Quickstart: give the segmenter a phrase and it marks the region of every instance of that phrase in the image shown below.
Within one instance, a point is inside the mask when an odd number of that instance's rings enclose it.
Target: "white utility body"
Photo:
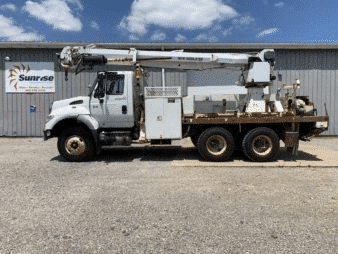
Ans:
[[[146,87],[145,90],[145,138],[148,140],[154,140],[167,139],[176,140],[182,138],[182,108],[181,91],[181,87],[170,87],[166,88],[160,87]]]

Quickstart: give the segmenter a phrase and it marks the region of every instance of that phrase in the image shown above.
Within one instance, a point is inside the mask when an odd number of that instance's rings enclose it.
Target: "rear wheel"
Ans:
[[[69,161],[87,161],[91,159],[94,155],[95,150],[94,147],[94,143],[90,134],[82,128],[76,127],[75,128],[69,129],[65,131],[59,136],[58,141],[58,148],[60,155]]]
[[[247,158],[252,161],[259,162],[269,161],[273,159],[279,149],[279,138],[275,131],[271,129],[264,127],[260,127],[252,130],[247,133],[244,138],[242,143],[242,147],[243,151]]]
[[[231,156],[234,150],[235,142],[234,144],[234,139],[231,133],[223,128],[218,127],[214,127],[206,130],[201,134],[198,140],[197,146],[200,154],[204,159],[212,161],[223,161],[228,160]]]

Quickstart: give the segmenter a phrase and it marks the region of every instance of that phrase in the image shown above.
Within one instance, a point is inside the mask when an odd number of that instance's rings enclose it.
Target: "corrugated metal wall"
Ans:
[[[52,101],[55,96],[54,94],[36,94],[6,93],[5,80],[5,64],[4,60],[5,56],[9,56],[13,61],[22,62],[40,61],[43,62],[53,62],[55,55],[46,50],[32,50],[28,52],[22,49],[9,49],[5,51],[0,51],[1,66],[0,77],[2,84],[1,88],[2,90],[2,96],[0,96],[0,136],[41,136],[44,120],[44,113],[48,108],[49,102]],[[31,105],[37,105],[37,113],[30,113],[29,109]]]
[[[182,92],[183,96],[186,95],[187,87],[187,75],[185,71],[179,71],[167,69],[165,71],[165,86],[167,87],[180,86],[182,87]],[[145,81],[144,86],[155,87],[161,87],[162,85],[162,69],[148,69],[146,73],[144,81]]]
[[[87,94],[87,86],[94,81],[97,71],[111,70],[112,71],[122,70],[121,68],[103,67],[95,68],[91,71],[84,71],[77,75],[69,72],[68,81],[65,81],[64,74],[60,69],[56,55],[62,49],[8,49],[4,50],[0,50],[0,80],[2,84],[1,88],[2,96],[0,96],[0,136],[43,136],[43,131],[45,120],[48,114],[49,105],[53,101]],[[5,78],[5,65],[4,58],[10,56],[12,62],[55,62],[55,93],[6,93]],[[186,90],[186,72],[166,71],[165,77],[166,79],[166,86],[177,86],[182,84],[183,90]],[[162,70],[154,69],[149,72],[147,80],[147,86],[162,86]],[[30,112],[30,105],[36,105],[36,112]],[[132,70],[125,67],[123,70]]]
[[[338,135],[338,110],[336,110],[338,103],[336,101],[338,97],[338,89],[335,88],[338,84],[338,68],[337,64],[338,54],[338,50],[277,50],[276,59],[275,74],[282,74],[282,82],[275,81],[271,91],[273,92],[284,83],[291,84],[298,78],[302,84],[298,94],[301,95],[308,95],[315,103],[317,107],[319,115],[324,115],[325,113],[324,103],[326,103],[327,110],[330,117],[330,125],[329,130],[322,135]]]

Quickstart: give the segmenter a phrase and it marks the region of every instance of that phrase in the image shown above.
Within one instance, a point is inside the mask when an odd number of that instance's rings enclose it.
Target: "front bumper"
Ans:
[[[48,140],[48,139],[52,138],[52,134],[50,130],[45,130],[44,132],[43,130],[44,136],[44,141]]]

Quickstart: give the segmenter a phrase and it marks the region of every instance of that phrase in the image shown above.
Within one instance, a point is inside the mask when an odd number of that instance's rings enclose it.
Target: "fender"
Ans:
[[[47,122],[46,121],[45,131],[52,131],[58,123],[62,122],[62,121],[74,119],[78,123],[84,124],[89,130],[93,132],[97,132],[99,128],[99,124],[97,120],[91,116],[87,114],[86,115],[72,114],[68,114],[66,115],[57,115],[55,116]]]
[[[99,124],[97,120],[90,115],[78,115],[77,118],[77,122],[85,124],[91,131],[97,131],[99,128]]]
[[[89,128],[92,133],[96,149],[96,153],[99,154],[101,150],[98,139],[98,134],[99,124],[97,120],[90,115],[78,115],[77,120],[78,123],[81,123],[85,125]]]

